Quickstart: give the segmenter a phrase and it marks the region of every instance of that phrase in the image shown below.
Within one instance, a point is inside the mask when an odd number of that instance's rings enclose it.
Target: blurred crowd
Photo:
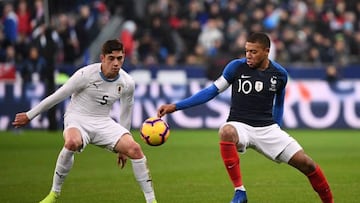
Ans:
[[[332,83],[337,80],[337,69],[350,65],[360,65],[360,1],[356,0],[0,0],[0,64],[13,64],[21,78],[24,90],[32,88],[35,83],[42,81],[46,87],[46,96],[55,91],[57,83],[54,75],[66,75],[65,79],[80,67],[90,62],[90,46],[101,32],[108,32],[109,21],[116,16],[123,20],[114,39],[118,38],[125,44],[126,58],[126,66],[150,68],[154,67],[199,66],[206,69],[206,76],[212,80],[218,77],[224,65],[231,59],[244,56],[245,52],[244,48],[247,36],[252,32],[262,31],[268,33],[271,39],[270,58],[276,60],[287,67],[287,65],[303,67],[326,67],[327,80]],[[48,112],[50,130],[57,130],[55,107]]]
[[[0,35],[0,42],[1,46],[0,53],[0,62],[12,63],[16,64],[16,68],[21,74],[25,82],[30,81],[33,72],[39,73],[39,79],[47,78],[54,73],[55,69],[59,69],[70,74],[74,72],[74,65],[79,58],[86,56],[88,47],[98,34],[102,26],[100,20],[104,18],[108,19],[110,14],[105,10],[106,6],[101,2],[90,1],[74,2],[65,0],[61,1],[27,0],[19,0],[15,1],[0,1],[1,12]]]
[[[0,25],[0,63],[10,65],[16,68],[16,72],[21,76],[15,78],[22,81],[24,96],[28,96],[27,92],[32,92],[40,81],[45,85],[45,96],[52,94],[57,88],[56,73],[63,73],[70,76],[77,69],[78,65],[83,65],[87,60],[79,60],[88,54],[88,47],[98,34],[101,28],[109,18],[110,15],[104,3],[100,1],[42,0],[5,0],[0,2],[0,14],[1,18]],[[57,130],[56,107],[52,107],[47,113],[49,123],[48,130]]]
[[[119,15],[124,20],[118,38],[122,40],[125,44],[128,63],[137,66],[167,65],[172,66],[179,64],[204,66],[213,71],[235,57],[240,57],[244,55],[244,45],[247,35],[252,32],[261,31],[268,33],[272,41],[272,47],[270,57],[284,64],[298,65],[304,67],[319,67],[331,64],[340,67],[352,64],[360,64],[360,1],[354,0],[182,0],[144,0],[138,1],[126,0],[14,0],[0,1],[1,10],[0,37],[0,62],[6,62],[15,63],[24,80],[31,80],[31,73],[37,71],[45,78],[57,68],[70,74],[74,71],[75,64],[86,63],[89,46],[112,16]],[[49,9],[44,6],[46,1]]]
[[[261,31],[266,32],[271,36],[272,42],[271,58],[286,64],[296,64],[307,67],[322,66],[333,63],[337,66],[344,66],[351,64],[360,63],[360,1],[353,0],[271,0],[190,0],[186,1],[164,0],[159,0],[149,1],[132,1],[133,7],[123,14],[128,21],[124,24],[124,31],[121,35],[123,41],[128,43],[128,52],[133,59],[133,63],[139,62],[146,64],[150,63],[181,64],[210,64],[219,65],[234,57],[244,56],[244,45],[247,35],[252,32]]]

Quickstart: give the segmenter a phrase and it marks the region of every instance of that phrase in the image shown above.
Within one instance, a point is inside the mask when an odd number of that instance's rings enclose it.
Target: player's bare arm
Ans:
[[[161,118],[163,116],[167,114],[172,113],[176,111],[176,105],[174,104],[166,104],[161,106],[160,106],[157,112],[157,116]]]
[[[26,125],[30,122],[30,120],[26,114],[27,113],[24,112],[16,114],[14,121],[13,120],[12,125],[16,128],[22,127]]]

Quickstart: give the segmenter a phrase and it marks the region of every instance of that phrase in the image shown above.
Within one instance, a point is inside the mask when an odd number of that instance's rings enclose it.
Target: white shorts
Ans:
[[[116,144],[123,135],[130,132],[125,128],[118,123],[114,121],[111,117],[87,117],[71,114],[67,114],[64,119],[64,129],[67,129],[73,127],[77,128],[81,133],[83,144],[81,151],[89,144],[93,144],[100,147],[107,149],[113,152]]]
[[[302,148],[297,141],[284,131],[276,124],[264,127],[253,127],[244,123],[231,121],[223,124],[220,128],[221,128],[225,125],[230,125],[234,127],[237,131],[239,139],[239,143],[237,145],[238,151],[245,154],[247,147],[252,148],[264,155],[268,158],[276,162],[283,162],[287,163],[295,153],[302,149]]]

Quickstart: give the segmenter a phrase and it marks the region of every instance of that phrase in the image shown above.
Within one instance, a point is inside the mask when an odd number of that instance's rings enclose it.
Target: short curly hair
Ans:
[[[254,43],[258,43],[264,46],[264,48],[270,48],[270,39],[266,33],[258,32],[254,33],[253,33],[247,38],[247,42]]]

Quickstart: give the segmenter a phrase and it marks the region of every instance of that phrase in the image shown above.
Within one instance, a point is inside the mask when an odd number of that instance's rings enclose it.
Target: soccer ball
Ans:
[[[164,144],[168,138],[170,134],[170,130],[168,125],[165,121],[160,118],[155,117],[151,117],[147,119],[143,122],[143,123],[140,130],[142,140],[147,144],[151,146],[158,146]]]

